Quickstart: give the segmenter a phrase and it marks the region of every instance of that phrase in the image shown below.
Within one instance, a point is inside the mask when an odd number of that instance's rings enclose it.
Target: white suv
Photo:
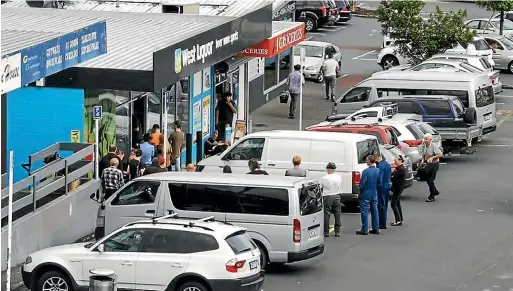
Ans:
[[[32,254],[27,258],[22,270],[24,284],[33,291],[51,290],[68,291],[88,288],[90,271],[95,268],[110,269],[116,273],[117,289],[185,291],[228,291],[237,290],[260,291],[264,281],[264,274],[260,266],[260,252],[244,229],[222,222],[214,221],[212,217],[198,220],[180,219],[173,215],[128,224],[96,242],[66,245],[43,249]]]

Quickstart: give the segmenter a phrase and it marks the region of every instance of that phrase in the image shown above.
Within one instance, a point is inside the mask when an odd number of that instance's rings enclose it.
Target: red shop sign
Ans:
[[[244,50],[238,54],[239,56],[254,57],[259,57],[268,58],[272,57],[289,49],[301,42],[305,40],[305,27],[304,23],[288,31],[272,37],[261,42],[251,47]]]

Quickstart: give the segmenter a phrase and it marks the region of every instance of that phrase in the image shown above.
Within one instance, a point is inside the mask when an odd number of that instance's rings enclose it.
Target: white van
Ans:
[[[480,73],[454,72],[399,71],[372,76],[355,85],[336,101],[333,106],[332,114],[338,114],[342,116],[351,114],[382,97],[397,97],[405,95],[448,95],[458,97],[462,102],[466,108],[471,107],[476,109],[476,123],[483,126],[483,134],[487,134],[496,130],[496,108],[494,90],[490,78],[485,74]]]
[[[307,178],[319,180],[326,174],[326,167],[329,162],[334,162],[337,167],[337,172],[343,177],[343,186],[342,201],[356,201],[359,190],[360,173],[367,167],[365,160],[368,155],[379,153],[379,148],[377,138],[369,135],[346,133],[294,131],[276,130],[278,131],[266,131],[249,134],[238,141],[232,146],[221,154],[207,158],[198,163],[197,171],[220,173],[225,165],[229,165],[234,173],[249,173],[248,160],[254,158],[260,161],[261,169],[266,171],[271,175],[284,176],[286,170],[293,167],[292,156],[298,155],[302,158],[301,167],[307,170]]]
[[[174,213],[183,218],[203,218],[213,216],[215,220],[246,228],[249,236],[255,241],[261,252],[261,264],[264,269],[268,263],[287,263],[305,260],[321,255],[324,251],[323,221],[324,217],[321,188],[318,182],[307,178],[246,175],[211,173],[166,172],[140,177],[128,183],[103,203],[98,212],[95,236],[99,238],[126,224],[146,218],[160,217]],[[95,198],[93,193],[91,199]]]

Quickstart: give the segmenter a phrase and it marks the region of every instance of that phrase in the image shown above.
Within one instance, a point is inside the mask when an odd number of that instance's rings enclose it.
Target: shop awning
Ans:
[[[306,32],[304,22],[292,22],[272,21],[272,36],[269,38],[251,47],[244,50],[237,55],[239,56],[271,58],[291,48],[301,42],[305,40],[305,36]]]

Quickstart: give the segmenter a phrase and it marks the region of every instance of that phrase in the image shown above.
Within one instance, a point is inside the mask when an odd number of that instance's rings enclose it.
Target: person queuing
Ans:
[[[292,158],[293,168],[286,170],[285,175],[286,176],[302,177],[306,177],[307,173],[306,170],[300,167],[301,161],[301,157],[297,155]]]
[[[145,133],[143,137],[143,143],[140,144],[140,148],[142,152],[142,155],[140,161],[140,169],[144,169],[151,166],[152,162],[152,158],[154,157],[155,153],[155,147],[150,143],[150,139],[151,137],[149,133]]]
[[[360,183],[360,187],[359,202],[361,214],[361,230],[355,232],[358,235],[379,234],[379,222],[377,200],[377,192],[380,180],[380,170],[375,165],[375,156],[369,155],[366,160],[368,168],[363,171]],[[372,225],[372,229],[368,231],[368,223],[369,209],[371,213]]]
[[[122,159],[118,156],[118,150],[116,146],[112,144],[109,148],[109,152],[104,156],[101,159],[99,163],[99,174],[103,173],[103,170],[111,166],[110,163],[113,158],[118,159],[117,168],[123,171],[123,163]]]
[[[110,161],[110,167],[104,169],[101,175],[101,182],[105,193],[104,200],[106,200],[124,185],[124,179],[123,172],[119,168],[119,160],[116,158],[112,158]]]
[[[329,54],[328,55],[328,59],[325,60],[323,65],[324,69],[325,92],[326,96],[324,97],[328,100],[335,101],[335,94],[336,80],[337,72],[340,70],[338,62],[333,58],[333,54],[331,53]]]
[[[150,166],[144,170],[143,175],[142,173],[143,176],[158,173],[167,172],[167,168],[165,166],[165,158],[161,156],[162,157],[156,157],[152,159],[152,163],[151,166]]]
[[[171,169],[172,151],[171,147],[168,140],[166,139],[164,134],[162,132],[159,136],[159,145],[155,146],[157,147],[157,155],[159,156],[165,156],[166,162],[166,167],[169,171]],[[166,147],[166,151],[165,155],[164,154],[164,146]]]
[[[393,171],[391,180],[392,184],[391,192],[392,191],[391,205],[395,218],[395,222],[391,223],[392,226],[398,226],[402,225],[403,221],[403,217],[402,208],[400,200],[400,197],[403,191],[405,186],[405,182],[406,172],[404,165],[403,166],[404,158],[400,155],[395,157],[394,161],[396,166]]]
[[[380,181],[378,187],[378,203],[379,229],[387,229],[387,214],[389,198],[390,187],[391,175],[391,166],[387,161],[382,158],[381,154],[377,154],[375,157],[376,166],[380,171]]]
[[[248,166],[250,170],[251,171],[246,174],[259,175],[267,175],[269,174],[265,171],[260,169],[260,166],[257,160],[253,158],[248,161]]]
[[[425,175],[425,179],[427,184],[429,188],[429,195],[425,202],[435,202],[435,196],[439,195],[440,193],[436,187],[434,181],[435,181],[437,172],[439,168],[439,159],[443,157],[443,154],[440,148],[432,143],[432,136],[429,132],[424,135],[424,142],[417,148],[422,157],[421,165],[424,165]]]
[[[290,96],[289,113],[289,119],[295,119],[296,104],[300,94],[301,88],[305,83],[304,77],[301,73],[301,65],[297,64],[298,65],[294,65],[294,71],[290,73],[287,78],[287,88]]]
[[[226,126],[231,127],[233,123],[233,118],[237,111],[237,106],[233,100],[232,102],[232,93],[228,92],[224,92],[222,99],[218,103],[215,109],[216,115],[215,115],[217,127],[219,134],[219,138],[222,140],[231,140],[231,137],[226,137],[225,134]]]
[[[186,170],[188,172],[195,172],[196,170],[196,166],[193,164],[191,163],[187,165]]]
[[[172,157],[173,161],[171,161],[172,167],[171,165],[172,170],[177,171],[181,171],[181,159],[182,149],[184,148],[185,142],[184,144],[185,134],[181,131],[182,126],[180,121],[176,120],[174,123],[174,131],[170,134],[169,138],[169,142],[171,146]]]
[[[156,147],[160,145],[160,137],[159,137],[161,133],[160,131],[160,127],[158,124],[154,124],[150,130],[149,132],[151,136],[151,143]]]
[[[341,209],[342,205],[340,196],[342,193],[342,179],[340,175],[336,173],[336,164],[330,161],[326,167],[327,174],[321,178],[321,184],[322,190],[324,209],[324,236],[329,238],[329,233],[330,217],[333,213],[335,220],[334,230],[336,238],[340,236],[341,226]]]
[[[218,130],[215,130],[211,136],[205,141],[204,146],[205,154],[208,156],[217,155],[215,154],[221,153],[228,148],[228,143],[224,143],[226,142],[220,140]]]
[[[140,164],[140,160],[142,155],[142,151],[140,149],[136,149],[131,151],[129,158],[127,171],[129,180],[132,180],[140,176],[140,167],[139,169]]]

